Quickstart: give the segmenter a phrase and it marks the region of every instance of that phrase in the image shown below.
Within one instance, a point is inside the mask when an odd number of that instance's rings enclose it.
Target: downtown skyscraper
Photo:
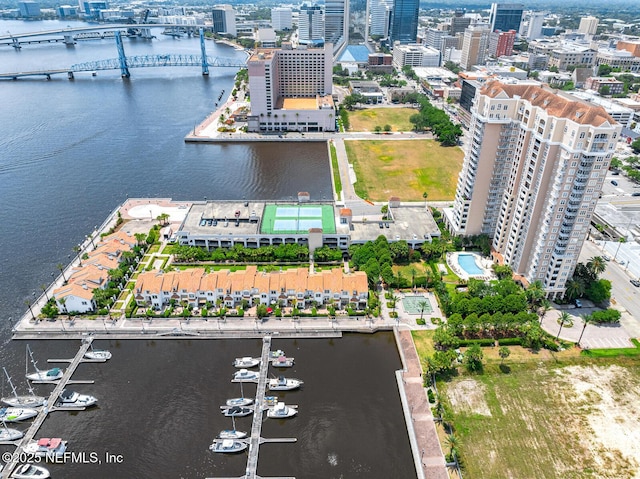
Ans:
[[[396,41],[404,44],[415,43],[417,38],[418,19],[419,9],[419,0],[394,0],[390,30],[389,35],[390,44],[393,45]]]

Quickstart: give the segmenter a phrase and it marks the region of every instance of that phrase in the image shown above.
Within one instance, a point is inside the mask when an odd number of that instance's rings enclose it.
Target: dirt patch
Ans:
[[[616,478],[640,478],[640,429],[638,425],[640,418],[639,408],[640,404],[640,380],[625,368],[613,365],[606,367],[595,367],[573,366],[564,368],[558,371],[559,376],[571,385],[576,394],[572,401],[580,412],[584,413],[585,424],[592,434],[583,436],[599,470],[599,477]]]
[[[487,403],[485,396],[486,389],[484,384],[472,379],[464,379],[447,388],[447,396],[455,412],[458,413],[462,412],[473,413],[485,416],[491,416],[491,412]]]

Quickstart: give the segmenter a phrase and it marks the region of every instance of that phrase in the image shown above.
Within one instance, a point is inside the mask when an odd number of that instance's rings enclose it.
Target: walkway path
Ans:
[[[410,414],[417,446],[419,450],[419,457],[414,457],[418,466],[422,467],[423,474],[418,475],[429,479],[449,479],[445,461],[438,437],[434,420],[423,383],[421,363],[411,336],[411,331],[403,329],[398,331],[399,343],[404,361],[405,370],[402,375],[402,379],[406,396],[410,409]],[[416,451],[413,456],[417,456]]]

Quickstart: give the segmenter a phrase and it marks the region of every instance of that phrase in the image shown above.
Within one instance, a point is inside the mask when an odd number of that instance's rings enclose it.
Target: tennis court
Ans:
[[[277,234],[281,233],[298,234],[306,234],[310,228],[321,228],[325,234],[335,234],[336,230],[333,206],[327,205],[266,205],[264,211],[261,226],[261,233],[266,234]]]
[[[421,314],[422,308],[420,304],[423,300],[426,304],[424,307],[424,314],[430,314],[433,310],[429,298],[422,296],[405,296],[402,300],[403,309],[409,314]]]

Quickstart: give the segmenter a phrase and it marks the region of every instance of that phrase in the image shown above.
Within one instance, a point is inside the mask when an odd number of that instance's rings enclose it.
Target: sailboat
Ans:
[[[219,433],[218,438],[221,439],[242,439],[247,437],[247,433],[243,431],[236,430],[235,417],[231,416],[232,419],[233,429],[229,430],[223,430]]]
[[[90,350],[85,353],[84,356],[87,359],[99,361],[106,361],[112,358],[112,354],[107,350],[102,350],[94,349],[91,343]]]
[[[30,395],[24,396],[19,396],[5,367],[2,367],[13,393],[13,397],[5,397],[1,398],[2,402],[10,406],[17,407],[30,407],[30,408],[42,406],[46,403],[46,397],[36,396],[30,384],[28,383]]]
[[[39,370],[31,352],[29,345],[27,345],[27,369],[26,378],[33,381],[56,381],[62,378],[64,371],[59,368],[53,368],[45,370]],[[36,371],[35,373],[28,373],[28,361],[29,357]]]
[[[253,403],[253,399],[248,398],[244,397],[243,386],[243,382],[240,382],[241,390],[241,397],[228,399],[226,402],[226,406],[247,406],[252,404]]]
[[[20,439],[24,436],[23,432],[16,429],[8,428],[3,420],[2,422],[2,427],[0,430],[0,442],[4,442],[15,441]]]

